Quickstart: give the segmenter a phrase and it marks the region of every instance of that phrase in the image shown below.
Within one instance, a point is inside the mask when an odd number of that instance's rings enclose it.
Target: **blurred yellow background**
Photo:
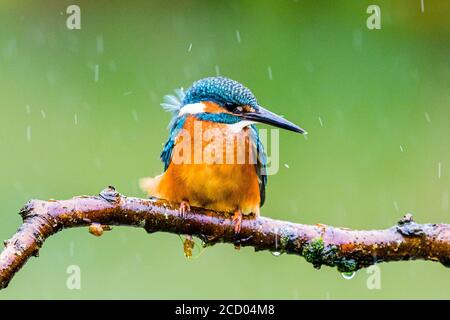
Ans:
[[[280,171],[269,178],[266,203],[261,214],[274,218],[312,224],[319,223],[362,229],[384,228],[393,225],[405,212],[411,212],[418,222],[450,222],[449,199],[450,179],[450,5],[449,1],[425,0],[423,13],[420,1],[249,1],[65,1],[1,1],[0,6],[0,204],[0,239],[8,239],[21,223],[18,210],[30,198],[63,199],[82,194],[95,194],[109,184],[127,196],[145,196],[138,188],[138,178],[159,174],[162,170],[159,154],[168,134],[166,127],[170,118],[159,106],[163,96],[178,87],[188,87],[197,79],[219,73],[242,82],[254,92],[261,104],[309,130],[307,138],[285,131],[280,131]],[[85,228],[62,231],[44,244],[39,258],[32,258],[0,295],[0,299],[21,298],[67,299],[82,298],[265,298],[269,299],[408,298],[450,298],[450,271],[437,263],[419,261],[381,264],[381,289],[369,290],[366,284],[369,275],[361,269],[352,280],[346,280],[334,269],[325,267],[318,271],[300,257],[283,255],[279,257],[247,248],[236,251],[228,244],[208,248],[197,258],[188,260],[184,257],[179,236],[161,233],[148,235],[141,229],[117,227],[100,238],[92,237]],[[372,3],[381,7],[381,30],[369,30],[366,26],[367,8]],[[81,30],[68,30],[66,9],[72,3],[81,7]],[[81,267],[81,290],[70,290],[66,288],[67,269],[71,264]]]

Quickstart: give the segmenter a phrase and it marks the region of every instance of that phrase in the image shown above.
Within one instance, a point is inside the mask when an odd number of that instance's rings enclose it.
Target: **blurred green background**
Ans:
[[[0,2],[0,204],[0,239],[9,238],[21,223],[18,210],[30,198],[63,199],[82,194],[96,194],[107,185],[114,185],[122,193],[132,196],[145,196],[138,188],[138,178],[161,173],[162,167],[158,157],[168,134],[166,127],[170,117],[159,106],[163,96],[179,86],[187,87],[197,79],[218,73],[238,80],[251,88],[262,104],[309,130],[307,138],[287,132],[280,132],[280,171],[269,178],[266,203],[261,214],[271,217],[305,223],[319,223],[362,229],[384,228],[393,225],[405,212],[412,212],[418,222],[450,222],[449,200],[450,184],[450,1],[425,0],[423,13],[420,0],[384,1],[191,1],[133,1],[4,1]],[[183,255],[180,239],[176,235],[160,233],[149,235],[140,229],[116,227],[100,238],[92,237],[85,228],[67,230],[52,237],[45,243],[39,258],[32,258],[0,295],[0,299],[21,298],[283,298],[287,299],[390,298],[450,298],[450,271],[437,263],[417,261],[381,264],[381,290],[369,290],[366,285],[368,274],[361,269],[352,280],[345,280],[335,269],[325,268],[318,271],[300,257],[283,255],[279,257],[247,248],[236,251],[229,244],[207,248],[198,258],[187,260]],[[375,3],[381,7],[381,31],[366,28],[367,6]],[[81,6],[81,30],[68,30],[66,9],[71,3]],[[70,264],[81,267],[81,290],[68,290],[66,270]]]

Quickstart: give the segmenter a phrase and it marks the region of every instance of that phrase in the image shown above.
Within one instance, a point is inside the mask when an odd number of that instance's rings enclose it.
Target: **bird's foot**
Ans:
[[[232,220],[234,223],[234,233],[235,231],[234,240],[234,246],[236,250],[240,250],[241,245],[240,244],[239,233],[240,235],[242,220],[242,213],[240,210],[236,210],[234,213]]]
[[[180,203],[179,212],[183,218],[185,217],[187,213],[191,210],[189,201],[186,201],[184,200]]]
[[[232,221],[235,223],[234,229],[235,233],[235,234],[239,234],[241,230],[242,218],[242,212],[239,210],[235,210]]]

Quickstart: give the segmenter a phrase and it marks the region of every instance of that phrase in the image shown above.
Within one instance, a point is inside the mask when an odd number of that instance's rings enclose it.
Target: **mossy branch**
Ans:
[[[186,215],[181,215],[178,210],[178,205],[159,200],[155,200],[126,197],[118,193],[112,186],[101,192],[99,196],[82,196],[67,200],[30,201],[19,211],[24,222],[10,240],[4,240],[5,247],[0,256],[0,288],[5,288],[13,277],[31,256],[37,256],[40,248],[48,237],[66,228],[89,226],[89,231],[95,235],[100,235],[112,225],[140,227],[151,233],[160,231],[198,236],[207,246],[220,242],[232,243],[238,246],[253,246],[255,251],[266,250],[302,256],[315,267],[319,268],[323,265],[335,267],[342,272],[351,272],[381,262],[421,259],[440,262],[448,268],[450,264],[450,224],[416,224],[410,214],[405,215],[396,226],[383,230],[360,231],[321,225],[304,225],[261,217],[257,219],[243,219],[240,235],[235,235],[233,222],[230,214],[216,212],[199,208],[192,208]]]

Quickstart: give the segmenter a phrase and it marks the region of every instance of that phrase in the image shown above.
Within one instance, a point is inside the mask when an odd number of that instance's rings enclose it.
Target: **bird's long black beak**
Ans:
[[[308,132],[298,126],[278,115],[260,106],[255,112],[248,112],[239,115],[245,119],[257,122],[272,125],[276,127],[292,131],[303,134]]]

